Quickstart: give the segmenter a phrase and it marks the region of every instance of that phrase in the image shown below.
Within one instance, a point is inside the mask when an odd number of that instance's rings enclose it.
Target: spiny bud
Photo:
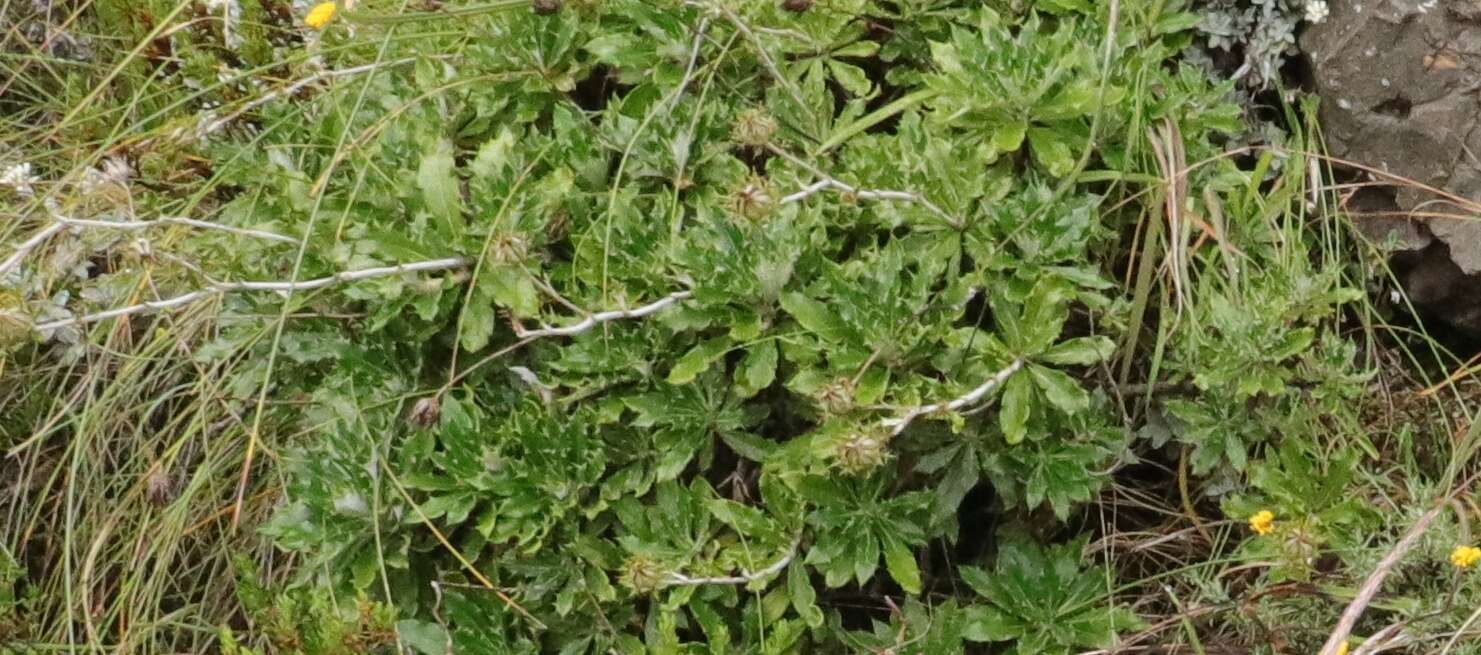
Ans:
[[[849,474],[860,474],[869,472],[881,466],[889,457],[887,435],[881,432],[867,431],[848,434],[834,444],[832,458],[839,469]]]
[[[658,562],[648,557],[640,555],[636,555],[629,558],[624,564],[620,579],[622,584],[639,593],[650,593],[661,587],[667,574]]]
[[[777,206],[777,201],[764,177],[754,176],[745,185],[732,196],[732,207],[735,213],[753,222],[758,222],[768,217]]]
[[[149,502],[157,506],[164,506],[171,502],[176,496],[176,487],[174,479],[160,466],[155,465],[150,471],[146,479],[146,496]]]
[[[832,382],[824,385],[816,391],[815,396],[819,403],[825,411],[831,414],[841,414],[853,408],[854,402],[854,388],[852,380],[845,378],[840,378]]]
[[[742,113],[737,119],[732,131],[732,138],[737,142],[746,146],[759,147],[767,145],[774,136],[778,128],[777,122],[762,108],[753,108]]]
[[[523,236],[513,233],[501,233],[495,237],[490,246],[490,253],[494,262],[502,264],[512,264],[524,261],[528,255],[528,242]]]
[[[537,15],[551,15],[557,13],[562,7],[562,0],[533,0],[532,5],[533,12]]]
[[[810,9],[814,4],[814,0],[784,0],[781,5],[785,10],[796,13],[801,13]]]
[[[412,425],[423,428],[427,428],[437,424],[440,419],[441,408],[439,399],[435,396],[430,396],[418,400],[414,405],[408,418]]]

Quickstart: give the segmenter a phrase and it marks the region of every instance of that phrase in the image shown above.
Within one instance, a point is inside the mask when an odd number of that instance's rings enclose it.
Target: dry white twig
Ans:
[[[24,242],[18,245],[13,255],[0,264],[0,276],[4,276],[19,265],[28,256],[30,252],[55,235],[66,229],[66,225],[59,222],[53,222]]]
[[[1377,565],[1364,582],[1346,608],[1318,655],[1336,655],[1347,641],[1353,627],[1381,588],[1383,581],[1404,556],[1416,545],[1427,527],[1448,505],[1444,503],[1440,503],[1420,517],[1405,535]]]
[[[827,190],[836,190],[858,199],[908,202],[918,204],[940,217],[949,225],[956,229],[962,229],[965,223],[944,211],[920,193],[908,191],[860,189],[837,179],[829,175],[817,167],[774,145],[768,145],[769,151],[813,173],[819,180],[790,195],[785,196],[779,201],[783,205],[801,201],[817,193]]]
[[[676,106],[680,98],[687,89],[692,80],[693,74],[697,66],[700,52],[704,42],[711,18],[706,14],[701,20],[696,28],[695,38],[693,43],[684,75],[681,79],[681,82],[671,95],[668,103],[670,111]]]
[[[782,198],[780,204],[789,204],[798,202],[825,190],[838,190],[845,194],[861,200],[881,200],[906,202],[918,204],[940,217],[953,227],[960,229],[961,223],[918,193],[906,191],[860,189],[835,179],[826,177]]]
[[[516,321],[513,327],[516,335],[522,339],[530,339],[553,336],[573,336],[587,331],[603,323],[622,319],[641,318],[661,311],[690,296],[691,291],[681,291],[672,293],[657,301],[632,309],[604,311],[588,315],[582,320],[569,326],[555,327],[543,325],[538,330],[528,330]]]
[[[466,258],[454,257],[404,264],[347,271],[324,277],[296,282],[276,281],[247,281],[215,283],[205,288],[157,301],[150,301],[91,314],[37,324],[32,327],[36,331],[45,332],[73,325],[86,324],[118,317],[175,308],[205,298],[231,292],[248,291],[265,291],[286,292],[318,289],[336,284],[398,274],[455,269],[467,266],[471,262]]]
[[[1024,363],[1022,359],[1016,359],[1006,367],[996,373],[983,383],[966,394],[951,401],[915,407],[898,418],[884,419],[883,426],[892,428],[892,435],[899,435],[916,419],[922,416],[943,411],[955,411],[975,404],[991,391],[1004,383],[1008,378],[1021,369]]]
[[[136,231],[169,224],[189,226],[195,228],[216,230],[244,236],[285,243],[298,243],[297,239],[274,233],[225,225],[184,217],[165,217],[144,221],[113,221],[71,218],[60,214],[53,202],[46,205],[52,223],[19,245],[11,256],[0,264],[1,277],[20,265],[29,254],[47,240],[70,227]]]
[[[740,31],[754,47],[757,54],[763,65],[777,82],[785,88],[800,108],[807,108],[808,104],[799,90],[788,77],[784,75],[769,54],[765,46],[747,24],[731,9],[723,3],[715,3],[714,8],[724,15],[726,19]]]
[[[736,585],[744,585],[778,573],[787,567],[796,555],[799,543],[794,541],[787,553],[776,561],[762,569],[752,572],[742,571],[740,575],[734,576],[728,576],[693,578],[680,573],[669,573],[664,586]]]
[[[196,128],[194,137],[201,139],[217,131],[246,113],[283,96],[290,95],[307,86],[323,80],[354,75],[384,67],[391,67],[413,62],[413,57],[387,62],[379,62],[333,70],[324,70],[277,89],[268,92],[250,101],[223,117],[213,119],[210,115],[203,116]]]
[[[65,225],[81,227],[111,229],[125,231],[133,231],[142,230],[161,225],[180,225],[226,232],[244,236],[285,243],[297,244],[299,239],[265,231],[236,227],[185,217],[163,217],[151,220],[126,222],[85,219],[77,219],[54,215],[52,219]]]

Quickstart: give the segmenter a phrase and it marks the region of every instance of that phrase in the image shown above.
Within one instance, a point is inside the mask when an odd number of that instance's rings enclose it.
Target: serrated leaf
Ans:
[[[1029,365],[1029,372],[1050,403],[1068,414],[1075,414],[1089,407],[1089,396],[1076,380],[1061,371],[1037,365]]]
[[[1116,345],[1108,337],[1096,337],[1082,337],[1068,340],[1055,345],[1040,355],[1035,359],[1048,363],[1059,365],[1073,365],[1086,366],[1107,360],[1114,351]]]
[[[873,534],[856,532],[852,534],[850,552],[855,580],[861,585],[865,584],[872,578],[878,567],[880,552],[879,543]]]
[[[794,292],[785,294],[779,299],[784,310],[806,329],[827,340],[837,341],[843,339],[847,330],[841,320],[836,316],[822,303],[811,299],[799,293]]]
[[[489,139],[480,147],[474,160],[469,168],[474,177],[479,178],[490,177],[507,167],[515,141],[515,134],[506,126],[497,137]]]
[[[708,603],[698,600],[693,600],[688,605],[689,610],[699,624],[704,633],[711,653],[718,654],[729,652],[731,639],[729,629],[721,615]]]
[[[1026,123],[1018,121],[999,126],[993,130],[989,144],[995,153],[1015,152],[1021,148],[1026,136],[1028,127]]]
[[[752,461],[759,462],[764,461],[776,448],[776,443],[751,434],[731,431],[722,431],[719,436],[728,446],[738,454]]]
[[[814,628],[821,627],[826,619],[816,603],[816,592],[807,573],[806,566],[795,558],[789,565],[788,570],[787,588],[792,605],[796,612],[809,627]]]
[[[737,393],[743,398],[749,398],[769,386],[775,381],[778,358],[778,349],[774,341],[768,340],[753,345],[747,348],[747,355],[740,365],[737,375]]]
[[[487,285],[488,292],[497,304],[510,310],[517,316],[524,317],[534,316],[539,312],[540,298],[538,290],[527,272],[515,266],[496,266],[484,272],[483,284]]]
[[[1026,436],[1028,419],[1031,413],[1033,398],[1032,383],[1020,372],[1009,377],[1004,386],[999,415],[999,422],[1006,442],[1011,445],[1021,443]]]
[[[921,581],[919,568],[914,554],[908,546],[900,539],[893,537],[884,538],[884,553],[887,569],[892,577],[906,593],[917,594],[921,592]]]
[[[486,347],[493,333],[496,318],[492,303],[480,299],[481,294],[475,294],[473,301],[465,307],[462,328],[460,335],[460,343],[463,349],[469,352],[477,352]]]
[[[860,379],[854,390],[854,401],[859,405],[871,405],[879,402],[887,390],[890,377],[890,369],[883,367],[871,367]]]
[[[836,58],[844,57],[865,58],[874,56],[881,49],[881,45],[878,41],[862,39],[833,50],[830,55]]]
[[[1075,159],[1070,144],[1068,136],[1055,129],[1039,127],[1033,127],[1028,130],[1028,139],[1033,155],[1049,174],[1055,177],[1063,177],[1075,168]]]
[[[428,210],[448,228],[448,237],[458,236],[461,231],[456,229],[461,213],[461,192],[459,183],[454,173],[454,148],[450,141],[440,140],[423,155],[416,176],[417,184]]]
[[[642,56],[639,39],[634,35],[617,32],[610,32],[594,38],[585,43],[584,49],[596,56],[601,62],[617,66],[623,66],[631,64],[636,60],[641,60]]]
[[[731,343],[727,337],[716,337],[700,343],[694,347],[678,360],[671,369],[667,378],[668,383],[678,385],[690,383],[701,373],[708,369],[712,364],[729,350]]]
[[[963,637],[969,641],[978,642],[993,642],[1010,640],[1018,636],[1020,631],[1014,629],[1012,622],[1006,615],[992,607],[978,605],[963,608],[963,615],[965,622]]]
[[[847,92],[856,97],[865,97],[869,96],[873,86],[866,73],[856,66],[835,60],[828,60],[828,67],[833,77]]]
[[[450,643],[447,631],[440,625],[426,621],[411,619],[405,619],[396,622],[395,626],[397,638],[403,643],[422,655],[444,655],[450,651]]]

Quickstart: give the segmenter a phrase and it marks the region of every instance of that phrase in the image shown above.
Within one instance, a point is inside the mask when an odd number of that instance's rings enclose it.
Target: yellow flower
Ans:
[[[1249,518],[1248,523],[1251,529],[1258,535],[1267,535],[1274,531],[1274,514],[1268,510],[1262,510]]]
[[[337,10],[337,6],[335,2],[322,2],[311,8],[304,20],[304,24],[309,27],[315,29],[322,29],[332,20],[335,15]]]
[[[1349,651],[1349,645],[1348,641],[1344,640],[1340,645],[1335,655],[1348,655]]]
[[[1473,546],[1457,546],[1452,552],[1450,556],[1450,561],[1455,566],[1462,569],[1469,568],[1481,561],[1481,549]]]

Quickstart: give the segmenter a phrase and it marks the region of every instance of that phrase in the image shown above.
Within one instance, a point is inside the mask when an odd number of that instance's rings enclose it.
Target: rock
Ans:
[[[1348,203],[1362,231],[1405,255],[1394,266],[1412,299],[1451,324],[1481,335],[1481,216],[1476,201],[1481,201],[1481,44],[1481,0],[1350,0],[1330,3],[1331,14],[1323,24],[1311,26],[1301,37],[1301,47],[1309,58],[1316,91],[1323,97],[1320,116],[1331,155],[1412,180],[1415,184],[1398,184],[1389,192],[1363,192]]]

